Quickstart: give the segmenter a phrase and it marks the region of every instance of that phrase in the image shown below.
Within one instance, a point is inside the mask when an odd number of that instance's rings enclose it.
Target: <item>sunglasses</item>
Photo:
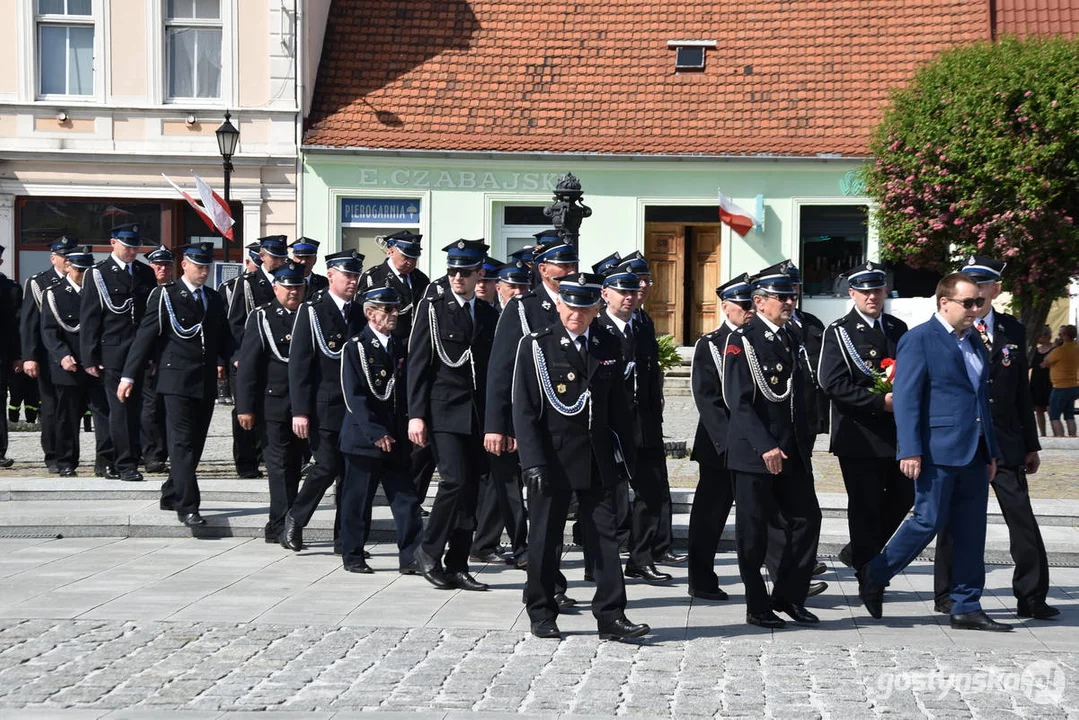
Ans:
[[[773,298],[784,304],[789,302],[793,304],[795,302],[795,298],[793,295],[789,295],[767,294],[767,297]]]
[[[447,269],[447,276],[451,276],[458,275],[464,278],[469,278],[479,269],[475,267],[451,267]]]
[[[946,297],[949,301],[961,304],[964,308],[968,310],[975,307],[982,308],[987,300],[983,297],[971,298],[966,298],[961,300],[949,297]]]

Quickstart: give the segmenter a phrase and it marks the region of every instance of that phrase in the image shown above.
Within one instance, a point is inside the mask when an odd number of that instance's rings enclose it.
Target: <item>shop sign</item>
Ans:
[[[342,198],[341,203],[341,221],[343,225],[377,225],[398,224],[419,225],[420,201],[416,199],[384,198]]]
[[[417,168],[369,168],[358,168],[355,175],[358,186],[429,189],[452,190],[477,190],[539,192],[553,192],[562,173],[454,170],[421,169]]]

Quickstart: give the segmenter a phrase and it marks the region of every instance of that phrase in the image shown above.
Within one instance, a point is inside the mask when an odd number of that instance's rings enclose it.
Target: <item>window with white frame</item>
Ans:
[[[37,59],[38,63],[38,89],[40,95],[80,95],[91,96],[94,92],[94,78],[93,59],[95,26],[92,11],[92,0],[36,0]]]
[[[222,62],[222,25],[220,0],[166,0],[165,25],[165,56],[166,92],[171,100],[220,98]]]

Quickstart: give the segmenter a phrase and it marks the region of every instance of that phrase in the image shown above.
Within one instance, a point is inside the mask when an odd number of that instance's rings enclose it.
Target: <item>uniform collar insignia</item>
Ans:
[[[860,330],[864,330],[865,329],[865,325],[862,323],[857,323],[856,325],[856,329]]]
[[[188,295],[188,294],[185,290],[181,290],[180,295],[181,297],[185,297],[185,299]]]
[[[281,308],[277,308],[276,310],[276,314],[279,316],[283,315],[283,309]]]
[[[599,341],[598,336],[592,336],[592,344],[594,345],[598,345]]]
[[[378,348],[381,344],[377,338],[372,338],[371,343],[372,347],[377,348]]]
[[[551,308],[551,304],[548,300],[544,300],[540,303],[544,310],[548,310]]]
[[[775,336],[770,330],[765,330],[763,334],[764,334],[765,339],[769,341],[773,340]]]
[[[562,346],[567,346],[571,343],[567,337],[563,337],[559,339]]]

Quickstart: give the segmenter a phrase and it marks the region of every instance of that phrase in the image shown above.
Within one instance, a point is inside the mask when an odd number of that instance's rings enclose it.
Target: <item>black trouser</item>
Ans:
[[[257,417],[255,427],[250,430],[244,430],[239,424],[235,407],[231,411],[234,462],[237,474],[245,474],[256,473],[259,467],[260,439],[262,435],[261,418]],[[230,381],[233,385],[233,396],[235,396],[234,388],[236,368],[232,367],[229,374]]]
[[[1049,591],[1049,569],[1045,547],[1036,518],[1031,506],[1025,468],[1012,466],[998,466],[996,475],[991,482],[1009,532],[1011,556],[1015,565],[1012,584],[1014,594],[1020,607],[1029,608],[1044,602]],[[949,599],[952,586],[952,561],[953,543],[951,534],[947,528],[937,536],[934,572],[935,599],[939,603]]]
[[[345,474],[341,486],[342,490],[340,504],[342,559],[344,564],[363,562],[364,547],[370,534],[371,511],[379,483],[383,486],[395,523],[400,567],[413,563],[415,550],[421,544],[423,528],[419,503],[410,473],[406,470],[390,468],[382,459],[344,453]]]
[[[472,545],[472,554],[479,555],[498,550],[504,528],[509,537],[514,559],[519,561],[526,559],[527,545],[527,521],[523,502],[521,473],[517,452],[498,455],[488,454],[487,460],[491,471],[481,479],[477,513],[477,529]]]
[[[592,612],[601,625],[623,617],[627,601],[617,539],[617,510],[614,488],[596,488],[576,491],[579,506],[578,515],[585,548],[591,560],[596,587],[592,602]],[[563,535],[569,506],[573,492],[567,488],[559,488],[546,495],[529,496],[529,561],[525,591],[526,609],[532,623],[556,618],[559,612],[554,596],[561,589],[557,587]]]
[[[112,442],[108,430],[108,407],[101,381],[91,379],[91,385],[55,385],[57,400],[56,462],[59,469],[76,469],[80,461],[80,446],[81,422],[88,408],[92,411],[95,436],[95,469],[102,469],[114,463]]]
[[[162,502],[171,502],[180,517],[198,511],[202,502],[196,474],[197,467],[201,459],[215,404],[214,399],[193,398],[169,394],[163,394],[167,419],[166,430],[170,468],[167,479],[162,486]]]
[[[848,499],[848,509],[847,513],[852,563],[855,570],[859,569],[877,555],[905,518],[914,502],[914,483],[899,470],[898,462],[892,458],[858,458],[838,456]]]
[[[29,377],[23,373],[12,373],[8,373],[8,387],[10,394],[10,398],[8,406],[9,418],[12,422],[18,422],[20,415],[19,411],[20,407],[24,407],[26,422],[31,423],[36,422],[40,408],[39,390],[37,380]]]
[[[343,458],[338,446],[339,434],[337,430],[325,430],[312,419],[309,430],[309,444],[315,463],[308,472],[288,512],[300,528],[306,527],[330,486],[342,475],[344,469]],[[333,537],[336,546],[340,535],[340,495],[335,493],[335,513]]]
[[[138,458],[141,449],[139,444],[143,373],[137,373],[132,391],[125,401],[120,401],[116,394],[122,373],[106,370],[104,379],[106,397],[109,407],[109,430],[114,448],[116,469],[122,475],[134,474],[138,469]],[[42,426],[45,430],[45,399],[42,395]],[[167,412],[169,425],[173,423],[172,414]],[[171,437],[166,440],[171,444]]]
[[[421,504],[426,500],[430,485],[436,466],[432,445],[428,443],[425,447],[413,446],[410,457],[411,463],[410,475],[413,479],[414,486]]]
[[[8,396],[9,383],[14,374],[11,369],[13,361],[7,360],[0,360],[0,397],[6,401]],[[7,422],[5,418],[4,422],[0,422],[0,454],[0,458],[5,457],[7,453],[9,442]]]
[[[156,375],[152,376],[147,374],[144,379],[142,394],[141,423],[141,446],[143,462],[146,464],[154,462],[163,463],[168,459],[167,444],[164,428],[165,417],[163,400],[156,392]],[[95,417],[95,427],[97,422]]]
[[[41,430],[41,444],[46,465],[54,465],[56,460],[57,417],[56,412],[57,398],[55,386],[51,379],[49,366],[47,360],[38,363],[38,371],[37,384],[39,396],[39,423]],[[115,385],[112,394],[115,400]],[[110,401],[110,414],[112,404]]]
[[[761,614],[770,611],[772,604],[760,571],[768,555],[769,527],[784,528],[785,539],[774,570],[770,568],[773,584],[772,598],[799,605],[804,604],[816,559],[816,552],[821,522],[821,513],[810,476],[801,468],[793,468],[776,475],[735,471],[736,536],[739,570],[746,594],[747,609],[750,613]]]
[[[284,528],[284,517],[292,506],[298,493],[303,457],[306,451],[307,443],[292,432],[291,420],[279,421],[266,419],[263,423],[264,455],[266,464],[270,501],[268,521],[264,529],[265,537],[276,538]]]
[[[468,570],[468,560],[474,528],[479,479],[487,470],[486,455],[480,434],[460,434],[434,431],[428,435],[441,478],[424,533],[423,550],[437,562],[444,556],[445,571],[452,573]]]
[[[642,567],[653,564],[655,559],[671,549],[671,502],[664,448],[654,448],[638,448],[633,477],[630,482],[635,494],[631,511],[631,528],[628,564]]]
[[[688,573],[690,590],[717,590],[719,586],[714,567],[718,544],[730,513],[734,497],[734,480],[732,472],[725,467],[699,463],[699,478],[694,495],[690,515],[688,531]]]

